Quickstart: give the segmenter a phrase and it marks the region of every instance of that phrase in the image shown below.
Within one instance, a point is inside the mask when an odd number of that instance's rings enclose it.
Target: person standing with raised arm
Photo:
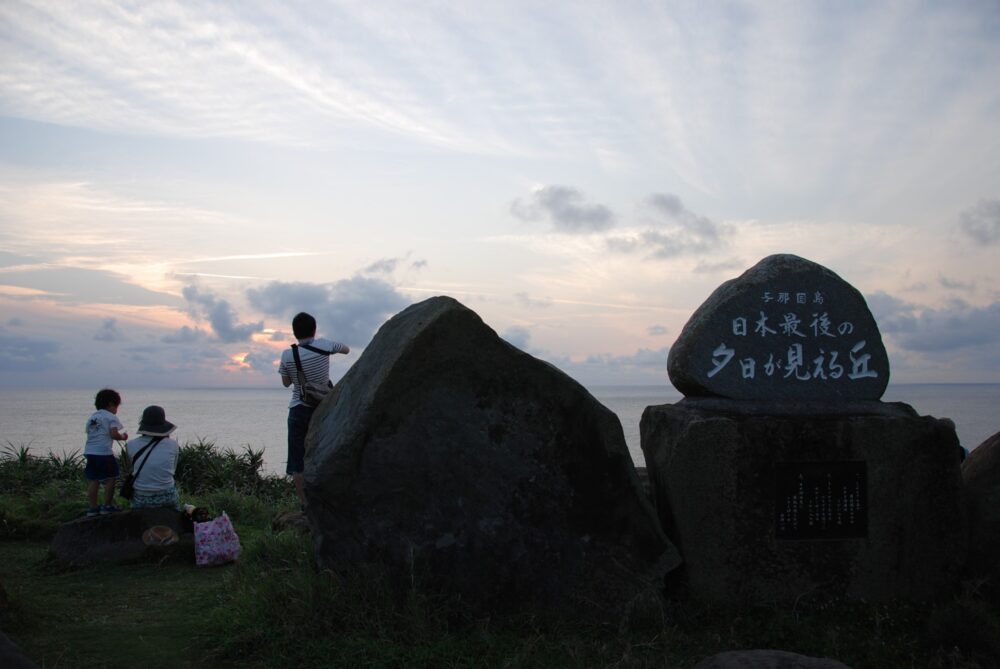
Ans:
[[[348,354],[350,350],[346,344],[316,337],[316,319],[309,314],[301,312],[292,319],[293,333],[298,343],[283,351],[278,371],[285,388],[292,386],[293,390],[288,413],[288,453],[286,473],[292,477],[300,503],[303,509],[306,503],[303,478],[305,441],[309,425],[315,406],[305,403],[298,375],[300,366],[306,382],[330,385],[329,372],[329,356],[338,353]]]

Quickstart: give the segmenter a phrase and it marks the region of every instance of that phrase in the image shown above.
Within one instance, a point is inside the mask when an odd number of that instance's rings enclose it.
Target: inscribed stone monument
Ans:
[[[888,359],[877,325],[861,293],[827,268],[797,256],[785,254],[769,256],[741,276],[721,285],[693,314],[669,352],[668,371],[672,384],[687,396],[713,396],[737,399],[794,399],[799,400],[880,399],[889,381]]]
[[[686,397],[676,404],[647,407],[640,422],[641,440],[654,500],[662,525],[685,559],[681,574],[691,594],[705,600],[763,603],[794,600],[808,594],[887,600],[896,598],[927,599],[947,593],[958,580],[966,555],[967,529],[962,508],[958,442],[952,421],[920,415],[908,404],[879,402],[889,378],[889,363],[879,330],[861,294],[830,270],[794,255],[767,257],[738,278],[721,285],[692,316],[669,355],[668,368],[671,381]]]

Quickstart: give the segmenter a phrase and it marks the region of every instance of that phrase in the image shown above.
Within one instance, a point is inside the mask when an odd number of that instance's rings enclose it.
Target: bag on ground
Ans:
[[[219,516],[207,522],[194,522],[196,566],[209,566],[225,564],[237,560],[241,551],[239,539],[227,514],[224,512]]]

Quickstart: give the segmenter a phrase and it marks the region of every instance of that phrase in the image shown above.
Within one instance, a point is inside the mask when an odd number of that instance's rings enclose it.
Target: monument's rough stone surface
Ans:
[[[436,297],[407,308],[384,324],[364,353],[315,412],[308,435],[305,475],[308,514],[320,565],[331,568],[368,563],[379,564],[401,580],[460,596],[465,603],[488,610],[559,609],[574,615],[610,615],[615,609],[648,597],[649,586],[662,588],[663,576],[680,561],[658,524],[652,506],[641,490],[617,417],[568,376],[505,342],[473,312],[449,297]]]
[[[683,556],[683,579],[696,599],[764,603],[793,600],[802,595],[822,594],[879,600],[902,598],[922,600],[946,594],[958,581],[966,558],[967,534],[962,501],[958,441],[952,422],[919,415],[908,405],[877,402],[823,403],[764,402],[687,398],[676,404],[647,407],[641,419],[641,438],[654,500],[662,525]]]
[[[693,314],[668,354],[668,374],[673,385],[686,396],[713,396],[736,399],[880,399],[889,381],[889,361],[877,325],[861,293],[829,269],[794,255],[783,254],[766,257],[739,277],[722,284]]]
[[[968,500],[970,523],[970,548],[968,566],[970,573],[976,576],[989,576],[1000,588],[1000,431],[974,449],[962,465],[962,475]]]
[[[850,669],[847,665],[832,659],[811,657],[785,651],[773,650],[743,650],[723,652],[710,657],[698,663],[693,669]]]
[[[183,522],[183,514],[173,509],[163,508],[151,508],[126,511],[102,516],[80,518],[61,525],[50,544],[50,551],[56,559],[68,565],[82,566],[100,562],[121,563],[168,556],[194,561],[194,543],[190,531],[186,531]],[[160,525],[168,527],[177,533],[180,541],[168,546],[148,546],[143,542],[142,535],[148,528]]]

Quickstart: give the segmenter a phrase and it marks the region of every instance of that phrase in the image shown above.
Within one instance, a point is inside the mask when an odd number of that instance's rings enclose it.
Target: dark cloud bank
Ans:
[[[320,284],[293,282],[272,282],[261,288],[247,290],[247,296],[251,305],[266,315],[284,319],[290,326],[291,318],[301,310],[310,313],[316,318],[321,335],[333,338],[355,347],[367,345],[377,329],[385,320],[410,304],[410,300],[398,293],[394,287],[380,279],[362,276],[355,277],[330,284]]]

